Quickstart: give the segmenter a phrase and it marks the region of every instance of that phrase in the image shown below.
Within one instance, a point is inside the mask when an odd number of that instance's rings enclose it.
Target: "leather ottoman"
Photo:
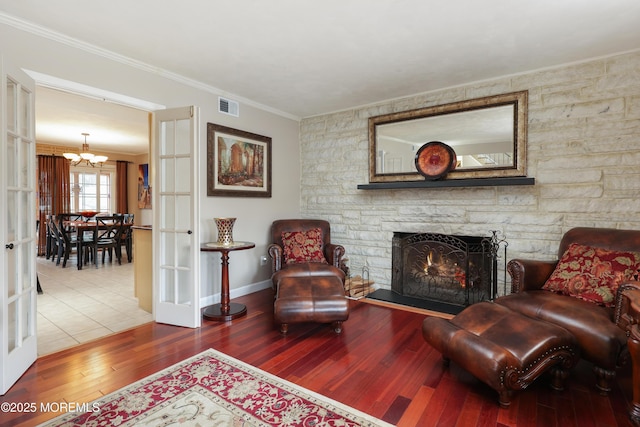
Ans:
[[[422,331],[424,339],[442,354],[446,363],[452,360],[480,380],[498,392],[500,406],[509,407],[512,392],[524,389],[549,368],[552,375],[552,388],[562,391],[564,379],[568,376],[568,370],[575,366],[579,358],[577,343],[573,335],[563,328],[544,321],[536,320],[519,314],[503,306],[488,302],[481,302],[469,306],[450,320],[433,317],[426,318],[423,322]]]
[[[345,295],[343,284],[339,277],[331,275],[325,276],[289,277],[282,277],[277,283],[276,298],[274,304],[274,321],[280,325],[281,334],[286,334],[290,323],[312,322],[325,323],[332,323],[335,333],[341,333],[343,321],[347,320],[349,316],[349,302]]]

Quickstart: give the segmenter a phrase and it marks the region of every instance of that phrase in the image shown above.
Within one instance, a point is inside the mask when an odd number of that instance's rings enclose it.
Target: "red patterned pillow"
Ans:
[[[633,279],[640,267],[640,253],[615,251],[575,244],[570,245],[559,261],[554,271],[543,287],[544,289],[575,297],[580,299],[609,307],[614,306],[616,293],[620,284]]]
[[[282,232],[281,236],[283,245],[285,264],[301,263],[314,262],[328,264],[322,251],[323,245],[322,233],[320,228],[314,228],[304,232]]]

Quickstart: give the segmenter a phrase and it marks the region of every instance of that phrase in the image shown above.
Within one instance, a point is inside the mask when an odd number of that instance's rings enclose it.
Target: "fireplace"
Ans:
[[[497,250],[498,244],[495,231],[490,237],[476,236],[461,236],[430,233],[417,233],[395,232],[392,241],[392,280],[391,287],[393,294],[402,298],[422,301],[418,306],[454,314],[460,311],[465,307],[476,302],[494,299],[497,295]]]

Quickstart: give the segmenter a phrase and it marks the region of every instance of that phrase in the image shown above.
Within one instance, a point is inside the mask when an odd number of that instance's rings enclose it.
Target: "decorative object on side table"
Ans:
[[[233,238],[233,228],[236,218],[227,217],[225,218],[214,218],[218,231],[218,238],[217,243],[223,245],[229,245],[234,243]]]
[[[442,142],[436,141],[432,141],[423,145],[417,152],[415,158],[416,170],[428,180],[436,180],[445,177],[448,173],[456,168],[457,158],[456,154],[452,147]]]

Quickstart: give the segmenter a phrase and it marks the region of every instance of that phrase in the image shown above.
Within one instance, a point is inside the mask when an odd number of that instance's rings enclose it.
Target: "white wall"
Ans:
[[[301,157],[302,167],[301,210],[303,216],[328,218],[332,225],[332,240],[344,245],[355,274],[366,261],[370,267],[370,276],[377,284],[388,288],[391,281],[391,239],[394,231],[431,232],[450,234],[487,235],[490,230],[499,230],[509,243],[507,259],[519,257],[549,259],[557,254],[559,240],[564,232],[576,225],[640,230],[640,52],[623,55],[498,79],[491,81],[409,97],[368,107],[304,119],[301,123]],[[356,185],[368,183],[368,117],[520,90],[529,90],[528,175],[536,180],[535,186],[452,188],[399,190],[358,190]]]
[[[15,65],[25,69],[170,107],[197,105],[200,109],[200,199],[201,227],[200,238],[204,242],[216,239],[217,232],[211,218],[221,216],[233,216],[238,218],[234,230],[234,239],[256,242],[256,249],[232,253],[230,257],[230,277],[232,296],[253,289],[250,285],[265,286],[271,275],[270,266],[259,266],[259,257],[266,254],[270,225],[273,220],[285,217],[299,217],[300,182],[299,123],[295,120],[241,102],[239,118],[217,113],[217,98],[219,94],[187,85],[115,60],[102,57],[84,50],[0,24],[0,53]],[[272,137],[273,177],[271,198],[234,198],[206,196],[206,129],[207,121],[266,136]],[[220,254],[201,254],[196,247],[195,252],[201,257],[202,273],[201,281],[203,302],[208,304],[219,300],[220,278]]]

